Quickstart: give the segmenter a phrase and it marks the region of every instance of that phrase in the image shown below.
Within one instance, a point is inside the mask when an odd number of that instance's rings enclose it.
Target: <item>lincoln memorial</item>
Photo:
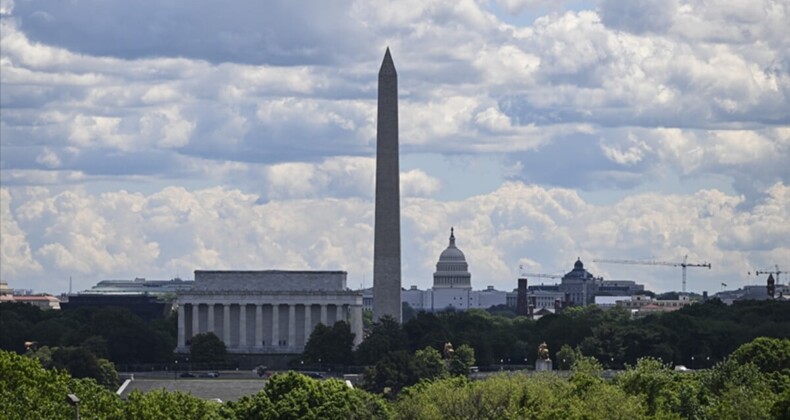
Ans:
[[[177,352],[188,352],[190,338],[198,333],[214,332],[225,344],[229,353],[254,354],[301,353],[314,327],[319,323],[330,326],[339,321],[348,321],[355,336],[355,346],[362,341],[362,294],[346,288],[347,273],[343,271],[209,271],[197,270],[195,274],[194,286],[190,289],[177,291],[178,315],[178,343]]]

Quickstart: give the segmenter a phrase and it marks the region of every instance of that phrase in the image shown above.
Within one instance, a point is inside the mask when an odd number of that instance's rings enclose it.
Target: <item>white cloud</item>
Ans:
[[[417,169],[405,172],[400,174],[401,195],[405,197],[409,196],[418,197],[430,197],[437,193],[441,187],[441,182],[437,179],[428,175],[424,171]]]
[[[790,5],[780,1],[744,1],[652,0],[639,5],[604,0],[596,10],[583,10],[586,3],[531,0],[390,3],[348,2],[308,8],[289,2],[249,2],[219,9],[202,0],[169,7],[160,2],[126,3],[1,1],[0,178],[11,200],[3,221],[3,265],[22,273],[79,273],[87,277],[122,275],[148,263],[161,276],[192,272],[196,265],[252,267],[260,254],[291,268],[349,264],[349,271],[366,272],[369,259],[376,125],[376,74],[384,46],[391,46],[399,73],[401,152],[405,159],[413,153],[447,156],[484,154],[487,161],[501,161],[501,176],[538,183],[535,187],[514,183],[478,196],[435,168],[410,168],[402,174],[404,225],[414,239],[405,271],[422,279],[446,239],[447,224],[455,224],[482,281],[502,281],[519,261],[546,272],[560,270],[578,256],[591,259],[590,243],[606,245],[601,251],[674,259],[686,254],[713,261],[728,274],[787,260],[787,247],[773,234],[790,223],[782,210],[790,177],[790,67]],[[678,174],[681,183],[713,178],[731,182],[732,195],[704,191],[679,195],[642,194],[599,209],[571,191],[620,190],[624,196],[666,174]],[[159,230],[130,231],[118,225],[144,226],[151,221]],[[138,210],[118,219],[124,205]],[[458,190],[449,202],[434,198]],[[335,229],[320,238],[314,233],[329,226]],[[330,217],[314,216],[316,205]]]

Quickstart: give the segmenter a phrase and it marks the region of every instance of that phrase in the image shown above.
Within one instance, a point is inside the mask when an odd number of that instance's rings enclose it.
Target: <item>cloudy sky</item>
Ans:
[[[0,0],[1,25],[0,276],[13,287],[56,293],[67,291],[70,276],[79,291],[104,278],[192,279],[194,269],[341,269],[349,272],[349,286],[372,285],[373,208],[377,73],[385,48],[390,46],[399,74],[404,286],[427,287],[452,225],[469,263],[474,287],[514,288],[521,264],[528,272],[553,274],[568,271],[578,256],[596,276],[641,281],[655,291],[680,290],[680,268],[594,263],[595,258],[711,262],[714,269],[689,269],[689,291],[712,291],[765,282],[747,272],[790,266],[790,0],[612,0],[590,1],[507,0],[317,1],[212,1]]]

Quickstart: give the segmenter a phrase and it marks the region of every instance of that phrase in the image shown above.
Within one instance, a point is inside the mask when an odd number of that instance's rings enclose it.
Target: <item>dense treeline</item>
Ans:
[[[64,371],[42,369],[38,361],[0,350],[0,412],[10,419],[34,418],[71,419],[72,409],[65,400],[65,394],[74,393],[80,398],[80,413],[85,418],[108,419],[149,419],[170,418],[215,419],[433,419],[460,418],[493,419],[756,419],[785,419],[790,411],[790,340],[759,338],[739,348],[727,359],[706,370],[678,373],[656,359],[646,357],[611,380],[602,380],[602,366],[591,357],[577,360],[568,379],[549,372],[530,375],[524,373],[500,374],[481,381],[471,381],[461,376],[441,376],[404,389],[395,400],[389,401],[375,394],[352,388],[335,379],[319,381],[292,372],[276,375],[269,379],[261,392],[225,404],[206,401],[178,392],[152,391],[145,394],[134,392],[125,401],[89,379],[73,379]]]
[[[339,364],[375,365],[391,352],[406,351],[412,353],[428,347],[441,351],[447,341],[456,346],[467,345],[473,349],[478,366],[533,364],[539,344],[546,341],[551,351],[551,356],[560,366],[564,357],[567,366],[578,353],[596,358],[605,368],[621,369],[626,365],[633,365],[641,357],[650,356],[669,363],[697,368],[709,367],[721,360],[739,346],[760,336],[790,339],[790,301],[741,301],[729,306],[716,299],[683,308],[677,311],[633,320],[628,312],[617,308],[606,310],[593,306],[572,308],[561,314],[545,316],[536,321],[521,317],[498,316],[481,310],[435,313],[419,312],[402,326],[392,322],[376,323],[354,355],[348,347],[341,351],[336,348],[340,342],[349,347],[348,331],[335,332],[330,327],[319,330],[312,336],[303,357],[305,361],[321,360]]]
[[[627,312],[617,309],[604,310],[593,306],[570,309],[561,314],[545,316],[538,321],[475,310],[464,312],[418,313],[403,325],[392,322],[376,323],[368,332],[362,345],[352,352],[353,335],[348,324],[342,322],[330,327],[320,326],[313,332],[303,354],[295,362],[301,364],[376,366],[383,361],[382,369],[393,370],[393,365],[412,366],[417,351],[430,348],[441,352],[448,341],[458,349],[464,346],[470,348],[474,363],[482,367],[497,365],[533,365],[538,345],[545,340],[557,367],[566,368],[581,355],[594,357],[606,368],[620,369],[645,356],[652,356],[664,362],[698,368],[708,367],[720,361],[740,345],[760,336],[790,338],[790,301],[744,301],[728,306],[715,299],[668,313],[633,320]],[[117,364],[172,362],[176,340],[176,316],[147,323],[124,309],[115,308],[69,311],[46,311],[21,303],[1,303],[0,308],[0,348],[22,354],[25,341],[34,341],[51,351],[52,361],[48,362],[46,350],[39,357],[46,365],[69,369],[74,375],[99,378],[109,376],[98,364],[102,358]],[[410,386],[423,376],[409,377],[397,387]],[[457,360],[462,372],[466,361]],[[393,356],[394,352],[405,352],[406,356]],[[94,361],[85,352],[93,353]]]
[[[175,317],[147,323],[126,309],[114,307],[100,308],[84,308],[72,311],[41,310],[25,303],[5,302],[0,304],[0,348],[21,354],[26,351],[24,342],[36,342],[38,346],[59,347],[80,347],[88,349],[98,357],[106,358],[116,363],[151,363],[171,361],[176,343],[176,328]]]
[[[5,302],[0,304],[0,349],[11,351],[37,359],[46,368],[66,369],[74,378],[92,378],[108,388],[116,388],[119,382],[114,363],[168,363],[173,360],[173,351],[175,347],[175,319],[160,320],[147,323],[127,310],[122,308],[82,309],[74,311],[45,311],[25,303]]]

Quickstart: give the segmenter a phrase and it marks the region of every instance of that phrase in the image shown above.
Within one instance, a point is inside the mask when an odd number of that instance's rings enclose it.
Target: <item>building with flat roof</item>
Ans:
[[[348,321],[355,336],[355,346],[362,341],[362,293],[348,289],[346,285],[347,275],[346,271],[286,271],[282,270],[230,271],[196,270],[192,289],[177,291],[178,315],[178,339],[177,352],[188,352],[191,337],[200,333],[212,332],[222,340],[230,353],[245,354],[288,354],[301,353],[311,333],[318,323],[330,326],[339,321]]]

